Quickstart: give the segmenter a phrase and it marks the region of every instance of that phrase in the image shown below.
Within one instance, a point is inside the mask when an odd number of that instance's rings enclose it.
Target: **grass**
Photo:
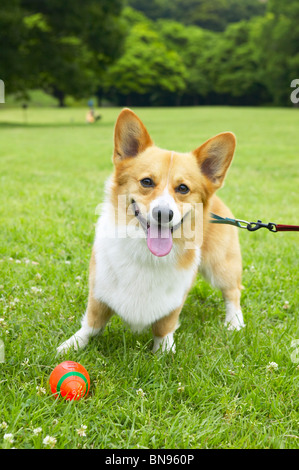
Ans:
[[[28,109],[25,121],[22,109],[0,108],[0,178],[1,182],[0,249],[0,333],[5,349],[5,362],[0,364],[0,447],[45,448],[44,438],[49,435],[56,439],[55,448],[149,448],[153,449],[238,448],[299,448],[298,389],[299,371],[291,342],[299,338],[298,247],[299,233],[239,232],[244,266],[242,303],[246,328],[238,332],[229,332],[223,327],[224,307],[220,294],[199,277],[188,298],[181,316],[181,328],[176,332],[177,354],[159,357],[151,354],[151,332],[147,331],[138,336],[131,333],[117,317],[113,318],[101,337],[92,339],[84,351],[67,353],[63,358],[80,362],[88,369],[91,380],[91,390],[88,398],[75,404],[53,399],[48,384],[50,372],[62,359],[56,357],[56,347],[76,331],[86,306],[88,266],[96,219],[95,208],[102,199],[104,181],[111,171],[113,126],[119,109],[101,109],[102,120],[92,127],[85,124],[85,109]],[[278,109],[202,107],[204,108],[137,109],[158,146],[183,151],[195,148],[208,138],[224,130],[236,132],[238,148],[224,188],[218,193],[239,218],[290,224],[299,224],[298,110]],[[278,370],[267,370],[270,362],[278,363]],[[76,431],[83,425],[87,426],[84,437]],[[13,434],[13,442],[4,439],[4,434]],[[141,388],[145,395],[136,393]]]

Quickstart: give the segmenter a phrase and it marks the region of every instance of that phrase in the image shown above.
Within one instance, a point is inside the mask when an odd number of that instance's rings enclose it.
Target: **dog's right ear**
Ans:
[[[114,151],[113,160],[115,164],[124,159],[134,157],[143,151],[148,147],[153,145],[152,140],[146,128],[142,122],[134,112],[127,108],[126,108],[121,111],[116,122],[114,133]]]

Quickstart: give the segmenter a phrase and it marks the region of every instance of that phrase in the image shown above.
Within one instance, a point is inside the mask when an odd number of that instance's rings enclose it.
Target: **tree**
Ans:
[[[183,101],[189,104],[199,104],[213,89],[209,76],[209,51],[213,50],[214,44],[218,37],[215,33],[193,26],[185,26],[177,22],[169,20],[159,20],[156,25],[156,28],[166,45],[177,52],[181,58],[186,68],[185,89],[183,95]]]
[[[81,39],[74,36],[55,36],[54,32],[48,21],[42,13],[26,16],[24,20],[28,31],[28,39],[24,46],[24,56],[28,64],[30,64],[30,78],[28,77],[28,85],[32,88],[41,88],[46,92],[57,98],[60,106],[64,106],[64,99],[67,94],[77,98],[88,96],[90,92],[95,91],[96,85],[96,63],[94,63],[94,56]]]
[[[237,98],[239,103],[254,105],[262,103],[270,99],[270,95],[267,91],[267,87],[260,72],[262,68],[262,64],[259,57],[256,54],[256,43],[253,39],[255,30],[256,20],[253,19],[248,22],[244,21],[234,24],[229,25],[227,29],[221,35],[213,48],[209,50],[209,76],[212,83],[214,91],[220,95],[226,95],[231,103],[235,102],[234,97]]]
[[[106,94],[113,96],[117,95],[120,102],[125,101],[125,105],[132,105],[135,95],[141,95],[146,96],[149,103],[158,102],[163,104],[163,95],[178,95],[185,89],[185,76],[186,72],[183,62],[177,52],[168,48],[153,27],[152,23],[143,17],[143,21],[140,21],[141,16],[136,14],[130,9],[126,9],[125,15],[127,22],[129,31],[125,41],[123,54],[109,69],[104,81],[104,87]]]
[[[290,87],[291,81],[299,76],[299,55],[298,51],[299,37],[299,5],[297,0],[288,0],[288,2],[279,2],[276,0],[269,0],[268,5],[268,12],[266,16],[260,19],[256,26],[255,36],[256,52],[261,64],[261,71],[264,83],[267,87],[271,95],[274,105],[291,105],[290,96],[292,90]]]
[[[38,85],[59,99],[60,105],[64,104],[65,95],[69,94],[78,98],[90,95],[95,92],[108,65],[119,55],[124,31],[119,17],[122,7],[122,0],[71,0],[44,2],[37,0],[22,0],[24,8],[28,13],[28,19],[38,16],[39,20],[31,22],[30,37],[27,43],[27,56],[29,61],[33,59],[36,75],[39,79]]]
[[[0,47],[0,71],[3,70],[3,78],[7,83],[7,90],[11,91],[22,89],[39,87],[52,94],[59,99],[60,105],[64,105],[64,98],[67,93],[77,98],[88,96],[96,90],[106,69],[120,53],[124,31],[122,22],[119,18],[122,8],[123,0],[63,0],[40,1],[38,0],[3,0],[1,5],[0,28],[0,38],[1,44],[6,44],[6,48]]]
[[[2,0],[1,4],[0,25],[0,77],[5,83],[6,89],[6,93],[12,93],[16,91],[25,91],[26,71],[26,64],[23,56],[22,49],[26,32],[26,28],[22,21],[23,17],[23,12],[20,4],[20,0]]]
[[[141,11],[149,18],[153,20],[162,19],[171,19],[187,25],[196,25],[214,31],[223,31],[231,23],[249,19],[254,16],[259,15],[263,15],[265,11],[265,3],[260,0],[173,0],[153,0],[149,2],[148,0],[127,0],[128,4],[135,9]]]

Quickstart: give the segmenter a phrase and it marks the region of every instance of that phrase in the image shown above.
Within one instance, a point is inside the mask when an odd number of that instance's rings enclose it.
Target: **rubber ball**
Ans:
[[[72,361],[64,361],[54,368],[50,376],[49,381],[52,393],[57,397],[61,397],[67,400],[79,400],[82,398],[87,396],[90,388],[90,378],[86,369],[79,363]]]

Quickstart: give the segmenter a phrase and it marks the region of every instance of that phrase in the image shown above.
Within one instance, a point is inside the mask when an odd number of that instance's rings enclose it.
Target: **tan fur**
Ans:
[[[176,309],[167,316],[159,320],[152,325],[152,330],[154,335],[158,337],[164,337],[171,332],[173,332],[176,328],[178,323],[178,319],[184,303],[177,309]]]
[[[204,231],[202,248],[202,257],[201,272],[212,282],[210,273],[213,273],[214,280],[212,284],[219,288],[224,292],[230,290],[241,289],[242,261],[238,237],[237,228],[230,225],[207,223],[204,224]],[[218,197],[214,195],[209,203],[205,216],[207,222],[210,211],[224,217],[234,218],[232,213]]]
[[[94,289],[95,277],[95,255],[93,250],[92,253],[89,268],[89,292],[87,310],[87,321],[89,326],[95,329],[103,328],[109,320],[113,314],[113,312],[108,306],[101,302],[95,299],[93,293]]]

